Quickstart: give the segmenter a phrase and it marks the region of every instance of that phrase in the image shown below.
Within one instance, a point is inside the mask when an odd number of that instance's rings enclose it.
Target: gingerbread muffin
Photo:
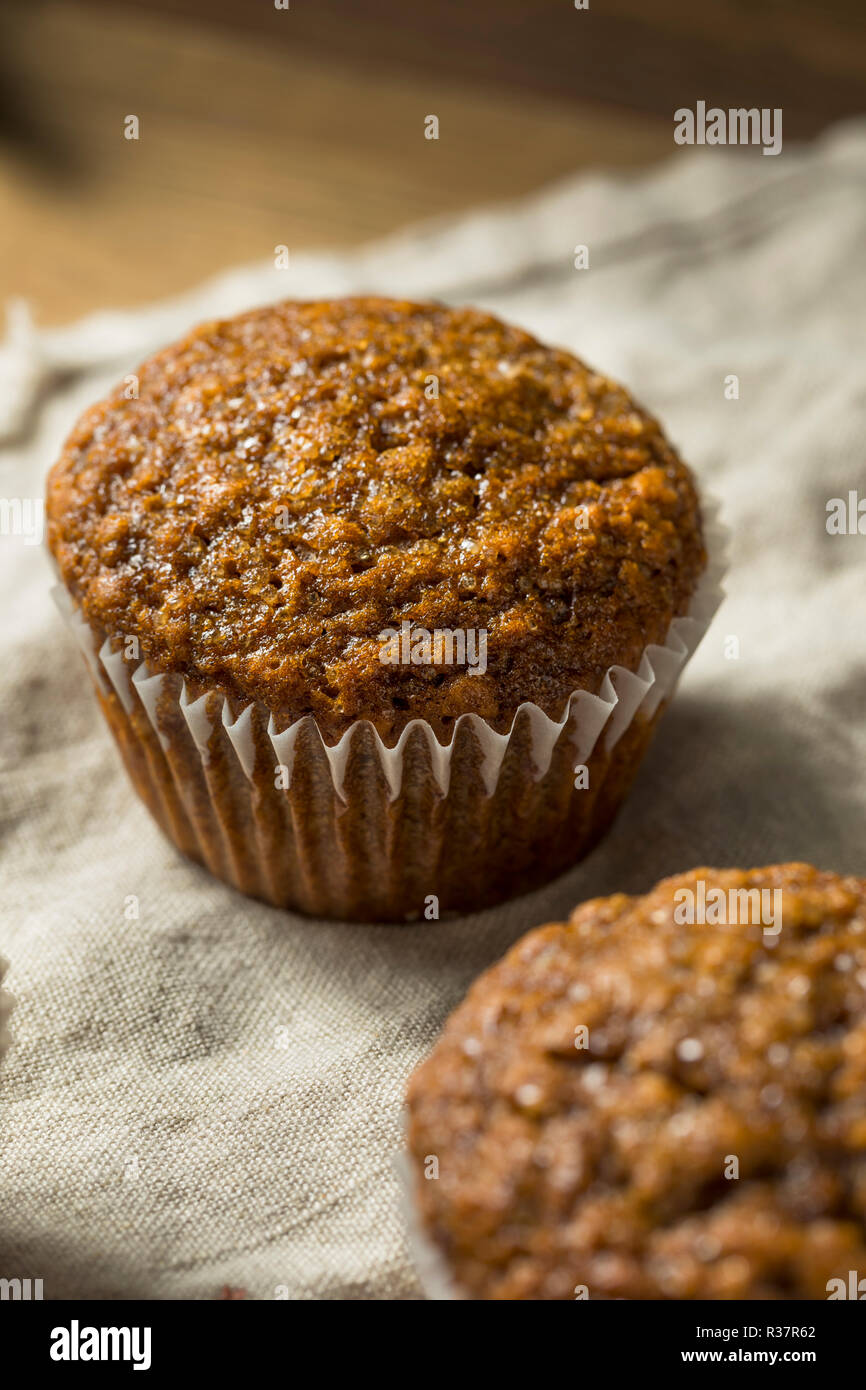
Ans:
[[[826,1299],[866,1262],[866,879],[838,877],[801,863],[746,871],[701,869],[662,882],[643,898],[619,895],[582,904],[567,921],[533,930],[475,984],[409,1085],[409,1146],[421,1226],[444,1259],[456,1294],[481,1299]]]
[[[433,895],[439,912],[482,906],[556,874],[587,851],[614,815],[681,668],[706,624],[696,598],[708,557],[694,480],[655,422],[618,386],[574,359],[479,311],[367,298],[319,303],[285,303],[203,326],[141,367],[135,380],[83,415],[49,476],[48,535],[73,623],[91,661],[100,698],[135,785],[164,829],[184,851],[239,888],[278,904],[341,917],[395,919],[422,915]]]

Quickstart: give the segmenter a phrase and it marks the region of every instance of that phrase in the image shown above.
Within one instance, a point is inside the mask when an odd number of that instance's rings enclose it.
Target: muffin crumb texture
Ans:
[[[616,896],[584,903],[564,922],[533,930],[475,984],[409,1087],[409,1138],[422,1220],[464,1293],[479,1299],[574,1299],[584,1287],[590,1298],[665,1299],[827,1299],[829,1281],[866,1266],[866,882],[792,864],[748,871],[700,869],[662,882],[645,897]],[[700,883],[725,891],[779,891],[783,925],[776,935],[753,923],[697,924],[674,920],[684,889],[700,895]],[[425,1180],[422,1167],[430,1154],[439,1157],[439,1179]]]
[[[530,699],[557,718],[572,689],[597,689],[607,667],[618,662],[634,669],[646,643],[663,641],[672,618],[686,611],[705,562],[698,501],[691,477],[651,418],[617,384],[480,311],[364,298],[324,303],[286,303],[201,327],[139,368],[137,397],[128,400],[124,384],[81,418],[50,475],[47,506],[49,542],[65,585],[93,629],[115,639],[135,637],[152,666],[221,690],[240,704],[260,699],[283,726],[309,712],[330,741],[360,718],[369,718],[389,740],[413,717],[426,718],[445,741],[456,717],[471,711],[506,729],[517,705]],[[381,633],[407,622],[427,630],[487,632],[487,671],[470,674],[465,666],[383,664]]]

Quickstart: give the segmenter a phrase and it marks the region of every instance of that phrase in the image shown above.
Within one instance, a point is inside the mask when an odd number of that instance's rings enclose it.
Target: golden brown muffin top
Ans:
[[[635,668],[645,644],[663,640],[673,617],[685,612],[705,561],[698,503],[692,479],[653,420],[617,385],[575,359],[478,310],[369,298],[284,304],[201,326],[139,368],[137,398],[128,399],[123,385],[81,417],[49,477],[48,538],[66,586],[95,630],[114,638],[135,636],[150,664],[219,687],[240,702],[261,699],[283,724],[311,712],[330,741],[363,716],[391,740],[412,717],[427,718],[446,742],[456,717],[471,710],[505,729],[520,703],[531,699],[557,718],[575,688],[596,689],[611,663]],[[383,633],[405,624],[428,633],[465,631],[486,638],[486,671],[435,660],[427,664],[382,663]]]
[[[410,1143],[423,1219],[463,1289],[476,1298],[565,1300],[583,1285],[591,1298],[828,1298],[827,1282],[866,1265],[866,879],[826,874],[802,863],[745,871],[702,868],[661,882],[646,897],[615,896],[583,903],[568,920],[530,932],[475,984],[409,1085]],[[764,892],[762,920],[749,925],[731,892]],[[722,911],[719,899],[710,908],[710,890],[721,890],[728,924],[687,920],[690,894],[695,919]],[[439,1179],[420,1176],[430,1155],[439,1156]]]

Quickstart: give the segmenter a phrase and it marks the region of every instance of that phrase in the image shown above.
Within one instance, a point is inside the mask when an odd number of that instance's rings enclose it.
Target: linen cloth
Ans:
[[[733,530],[727,599],[689,668],[617,824],[588,861],[545,890],[472,918],[400,928],[311,922],[245,899],[184,860],[162,837],[128,786],[81,660],[50,599],[51,571],[41,548],[14,534],[1,535],[2,954],[8,956],[14,1042],[0,1071],[0,1276],[42,1278],[46,1298],[216,1298],[225,1283],[262,1299],[406,1299],[421,1293],[407,1250],[393,1157],[400,1148],[403,1084],[472,980],[528,928],[560,916],[589,895],[645,890],[661,876],[703,864],[746,866],[800,858],[837,871],[866,873],[866,648],[863,618],[866,536],[827,533],[827,499],[866,493],[863,336],[866,319],[866,126],[855,122],[771,160],[754,150],[677,151],[664,166],[638,177],[577,177],[516,206],[422,229],[350,255],[295,256],[286,272],[255,265],[220,277],[181,299],[130,313],[103,313],[67,329],[35,333],[18,305],[0,361],[0,497],[40,497],[45,473],[76,414],[149,353],[200,320],[275,299],[370,291],[477,303],[572,351],[626,383],[660,418]],[[574,246],[588,246],[589,268],[575,269]],[[730,375],[739,378],[738,400],[725,396]]]

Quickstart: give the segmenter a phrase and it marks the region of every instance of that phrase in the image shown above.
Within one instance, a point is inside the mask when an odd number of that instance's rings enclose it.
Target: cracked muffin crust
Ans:
[[[826,1299],[828,1281],[866,1267],[866,881],[792,864],[747,871],[703,869],[663,881],[644,897],[615,896],[583,903],[568,920],[532,931],[476,982],[408,1086],[409,1144],[420,1216],[461,1292],[479,1299],[572,1299],[583,1285],[591,1298],[668,1299]],[[681,918],[682,889],[699,897],[705,890],[780,892],[781,928],[776,934],[755,922],[689,924]],[[438,1157],[439,1179],[422,1176],[430,1156]]]
[[[47,500],[48,539],[68,591],[92,628],[112,636],[135,637],[150,665],[216,686],[239,702],[262,701],[282,725],[312,713],[326,739],[334,742],[358,718],[369,718],[389,743],[413,717],[426,719],[445,742],[457,716],[473,711],[504,731],[520,703],[531,700],[556,719],[574,689],[594,690],[613,663],[634,669],[647,643],[663,641],[673,617],[684,614],[706,561],[694,482],[653,419],[619,386],[575,359],[478,310],[368,298],[283,304],[201,326],[139,368],[136,398],[122,386],[81,418],[50,475]],[[460,666],[382,664],[380,632],[405,622],[427,629],[487,631],[487,670],[471,674]]]
[[[696,636],[692,626],[646,687],[624,683],[615,731],[611,700],[566,702],[574,692],[599,693],[611,664],[637,671],[649,643],[664,644],[674,619],[688,613],[707,560],[695,484],[654,421],[618,386],[573,358],[478,310],[359,297],[331,302],[283,303],[201,326],[150,360],[79,421],[48,478],[47,535],[100,702],[134,785],[165,832],[181,850],[242,891],[317,916],[397,922],[478,909],[534,887],[584,856],[611,824]],[[385,637],[417,633],[466,643],[456,660],[391,661]]]

